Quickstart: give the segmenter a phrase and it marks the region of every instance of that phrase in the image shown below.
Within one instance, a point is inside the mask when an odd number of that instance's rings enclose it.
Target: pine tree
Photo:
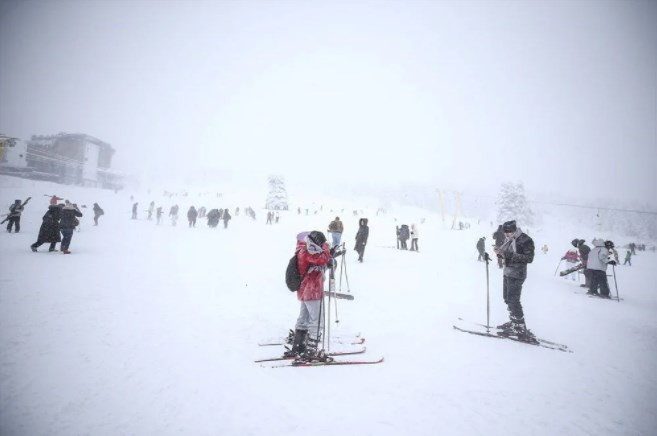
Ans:
[[[506,221],[515,220],[519,226],[525,226],[532,225],[534,216],[529,206],[525,196],[524,187],[522,183],[515,184],[508,182],[502,184],[496,203],[498,207],[498,222],[502,223]]]
[[[269,192],[266,201],[266,209],[271,210],[288,210],[287,194],[285,186],[285,182],[283,176],[273,175],[268,177]]]

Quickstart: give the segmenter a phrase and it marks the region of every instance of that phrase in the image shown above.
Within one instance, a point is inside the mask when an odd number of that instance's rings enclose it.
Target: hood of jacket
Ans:
[[[592,244],[596,247],[604,247],[605,245],[605,241],[602,239],[596,238],[592,240]]]
[[[368,219],[366,218],[361,218],[359,221],[359,226],[367,226],[368,222]]]

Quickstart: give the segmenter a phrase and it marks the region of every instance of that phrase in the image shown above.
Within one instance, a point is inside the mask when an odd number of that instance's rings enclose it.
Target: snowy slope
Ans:
[[[588,298],[575,283],[553,276],[554,269],[573,236],[591,239],[585,223],[573,233],[555,225],[551,233],[532,233],[538,247],[547,242],[551,249],[547,255],[538,252],[522,294],[528,325],[540,337],[568,344],[575,352],[571,354],[455,332],[451,325],[459,318],[486,322],[485,264],[476,261],[476,238],[493,233],[487,224],[464,231],[444,230],[436,214],[406,208],[377,218],[374,209],[367,210],[371,236],[362,265],[351,250],[347,257],[350,286],[356,300],[338,302],[339,324],[332,324],[332,333],[361,332],[367,339],[367,359],[385,356],[385,363],[378,366],[270,369],[251,362],[278,353],[275,348],[257,347],[258,340],[284,334],[296,319],[299,304],[283,283],[284,268],[293,252],[296,232],[313,229],[324,230],[336,213],[328,210],[308,217],[283,212],[280,225],[264,225],[264,211],[258,210],[258,222],[235,216],[228,228],[209,229],[201,219],[196,229],[187,229],[185,215],[190,204],[203,205],[194,198],[178,198],[182,216],[176,228],[166,220],[160,227],[144,219],[150,197],[140,196],[140,220],[130,220],[130,194],[68,187],[4,177],[0,182],[0,206],[32,194],[19,234],[0,233],[0,435],[137,434],[252,435],[432,435],[436,434],[539,435],[569,434],[650,435],[657,429],[657,375],[653,369],[657,350],[657,255],[643,252],[633,258],[634,267],[616,267],[622,303]],[[43,194],[55,194],[89,206],[96,200],[106,210],[99,227],[92,227],[91,210],[86,208],[80,232],[74,233],[70,254],[29,251],[48,203]],[[420,254],[394,250],[394,215],[409,224],[426,215],[427,221],[421,228]],[[501,271],[491,266],[491,322],[503,322],[507,313],[501,298]],[[346,199],[344,240],[352,245],[358,223]],[[152,196],[167,209],[174,201]],[[209,207],[248,205],[203,202]],[[290,199],[299,203],[310,203],[313,199]]]

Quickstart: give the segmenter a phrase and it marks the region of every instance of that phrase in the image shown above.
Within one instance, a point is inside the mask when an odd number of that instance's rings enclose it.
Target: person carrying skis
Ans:
[[[502,229],[502,225],[499,225],[497,230],[492,235],[493,238],[495,242],[494,245],[498,247],[500,247],[504,244],[505,238],[505,237],[504,233]],[[498,266],[501,270],[503,267],[503,258],[498,256],[497,258],[498,264]]]
[[[630,250],[627,250],[623,265],[627,265],[629,262],[629,266],[632,266],[631,261],[632,254]]]
[[[485,237],[481,237],[478,241],[476,245],[479,254],[478,258],[478,262],[484,260],[485,244]]]
[[[527,264],[533,262],[535,249],[533,240],[518,228],[515,221],[507,221],[501,226],[506,238],[503,245],[493,247],[496,255],[503,258],[504,263],[503,278],[503,297],[509,312],[510,321],[497,327],[515,335],[522,340],[531,339],[531,333],[527,330],[522,306],[520,301],[522,286],[527,276]]]
[[[591,249],[588,245],[585,244],[585,240],[581,239],[574,239],[571,243],[574,247],[578,249],[581,261],[584,266],[583,272],[585,279],[585,284],[579,286],[583,287],[590,288],[590,272],[588,269],[588,260]]]
[[[63,254],[70,254],[69,248],[75,227],[80,223],[77,217],[82,217],[83,215],[79,210],[76,204],[72,204],[68,202],[62,209],[60,223],[60,230],[63,236],[60,247]]]
[[[575,249],[569,249],[561,259],[561,260],[565,260],[568,266],[566,269],[569,269],[575,266],[579,260],[579,257]],[[572,273],[563,277],[566,279],[570,276],[573,282],[577,280],[576,273]]]
[[[362,217],[359,221],[359,229],[357,233],[356,238],[355,251],[357,251],[359,255],[358,262],[363,263],[363,257],[369,234],[368,219]]]
[[[342,234],[344,230],[343,224],[337,215],[334,220],[329,223],[328,229],[328,233],[331,233],[332,241],[332,247],[335,247],[340,244]]]
[[[198,213],[194,206],[191,206],[187,213],[188,220],[190,228],[195,227],[196,221],[198,214]]]
[[[61,241],[60,229],[59,228],[59,223],[63,206],[54,205],[50,205],[47,210],[42,219],[42,223],[39,230],[37,241],[30,247],[33,252],[37,252],[37,248],[44,243],[50,243],[49,252],[52,252],[56,251],[56,243]]]
[[[95,202],[93,206],[94,218],[94,226],[97,226],[98,224],[98,220],[100,216],[104,215],[104,212],[102,208],[96,203]]]
[[[3,222],[8,221],[7,230],[10,234],[15,225],[15,233],[20,233],[20,221],[21,215],[24,210],[24,206],[28,203],[31,198],[32,197],[28,197],[22,204],[18,198],[9,208],[9,213]]]
[[[590,272],[590,287],[587,293],[589,295],[598,296],[602,298],[610,299],[610,291],[606,275],[607,265],[617,265],[614,260],[609,261],[610,250],[613,246],[613,242],[600,239],[593,239],[592,243],[594,247],[589,254],[587,267]],[[598,288],[601,291],[598,293]]]
[[[304,232],[297,235],[296,253],[298,270],[302,280],[296,296],[300,302],[300,310],[295,327],[295,332],[292,349],[285,352],[284,357],[299,357],[303,359],[314,359],[317,355],[317,348],[321,337],[320,322],[324,289],[324,274],[327,264],[331,258],[329,246],[323,233],[319,231],[312,231],[308,233]]]

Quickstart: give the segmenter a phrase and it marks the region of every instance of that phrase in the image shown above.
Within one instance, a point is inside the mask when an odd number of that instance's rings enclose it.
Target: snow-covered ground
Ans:
[[[285,334],[297,318],[298,304],[282,278],[299,230],[324,229],[336,214],[346,223],[344,239],[351,249],[359,219],[348,210],[298,216],[296,212],[282,213],[280,225],[264,225],[264,211],[257,209],[258,221],[235,215],[227,228],[209,229],[203,220],[190,230],[185,219],[188,206],[243,208],[249,204],[225,204],[213,198],[177,198],[181,217],[176,228],[166,218],[160,227],[144,218],[149,197],[140,195],[140,220],[130,220],[130,193],[84,189],[3,177],[0,181],[0,205],[7,206],[16,198],[34,197],[25,210],[20,234],[0,232],[0,434],[5,435],[366,435],[556,435],[654,435],[657,431],[657,292],[657,255],[643,251],[633,258],[633,267],[616,267],[621,303],[588,298],[576,283],[553,276],[556,265],[574,237],[592,240],[588,223],[543,225],[545,230],[531,231],[537,247],[549,244],[547,256],[538,251],[522,293],[528,326],[540,337],[568,344],[574,352],[570,354],[508,341],[472,336],[451,329],[457,318],[486,322],[485,264],[477,261],[476,240],[486,235],[489,247],[493,229],[482,223],[462,232],[445,230],[436,214],[405,208],[377,217],[373,208],[363,214],[370,219],[370,238],[362,265],[351,250],[346,258],[353,300],[338,302],[339,324],[332,323],[332,333],[362,332],[368,351],[358,359],[386,358],[381,365],[274,369],[253,363],[254,359],[276,355],[280,349],[256,346],[258,341]],[[30,251],[49,201],[43,194],[56,194],[90,207],[96,201],[106,210],[99,226],[94,228],[89,207],[71,243],[72,254],[48,253],[44,244],[36,254]],[[421,227],[420,254],[395,250],[395,216],[409,224],[427,218]],[[501,271],[491,265],[491,322],[505,322],[506,310],[501,298]],[[152,197],[167,210],[173,201]]]

